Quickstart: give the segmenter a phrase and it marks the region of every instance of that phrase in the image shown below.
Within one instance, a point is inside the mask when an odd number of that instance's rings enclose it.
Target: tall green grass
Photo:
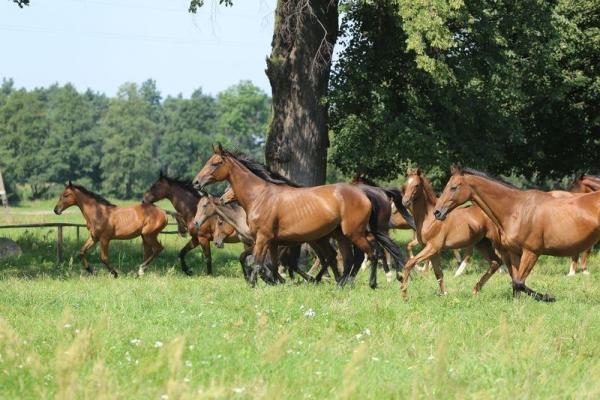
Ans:
[[[186,240],[175,236],[161,236],[167,250],[149,267],[149,273],[140,279],[127,275],[141,260],[140,242],[115,242],[111,249],[113,264],[124,275],[114,280],[101,268],[96,254],[89,256],[100,272],[96,277],[80,273],[80,262],[75,258],[56,266],[54,260],[54,232],[10,231],[26,252],[21,258],[0,259],[0,398],[120,399],[265,398],[594,398],[600,397],[600,295],[597,253],[589,260],[592,276],[565,277],[569,260],[543,257],[528,282],[534,288],[558,296],[555,304],[538,303],[526,297],[514,300],[506,274],[496,275],[476,298],[469,292],[486,266],[478,258],[465,275],[454,279],[452,258],[444,258],[449,296],[436,296],[437,285],[432,273],[416,274],[409,288],[410,302],[401,301],[397,282],[387,283],[380,273],[380,289],[368,289],[366,274],[361,274],[353,287],[340,290],[329,281],[316,286],[298,281],[275,287],[250,288],[244,283],[236,258],[239,248],[215,250],[215,277],[204,275],[202,255],[195,251],[189,258],[197,274],[191,279],[180,272],[176,253]],[[78,247],[71,233],[67,233],[67,255],[75,255]],[[396,237],[406,243],[409,236]]]

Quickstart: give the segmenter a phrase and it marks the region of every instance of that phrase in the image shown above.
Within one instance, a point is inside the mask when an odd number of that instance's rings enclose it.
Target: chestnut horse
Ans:
[[[407,297],[408,280],[412,268],[419,262],[431,259],[435,275],[438,281],[441,295],[446,293],[443,278],[440,253],[443,249],[476,248],[491,265],[491,269],[495,271],[501,263],[500,258],[496,255],[492,246],[492,241],[499,241],[497,228],[478,206],[474,206],[458,209],[443,222],[437,220],[433,217],[433,212],[437,199],[430,182],[419,169],[408,171],[403,203],[413,213],[417,226],[416,232],[419,242],[425,246],[418,254],[406,263],[401,288],[403,297]],[[489,277],[478,282],[472,293],[477,293]]]
[[[591,247],[600,239],[600,192],[557,198],[548,193],[536,190],[521,190],[507,183],[481,172],[471,169],[453,168],[451,177],[442,195],[437,201],[434,214],[438,220],[443,220],[458,206],[470,200],[477,204],[498,227],[500,235],[500,245],[510,254],[513,295],[517,296],[523,291],[537,300],[554,301],[554,296],[539,293],[526,286],[525,281],[535,265],[540,255],[565,256],[574,256]]]
[[[189,181],[169,177],[165,175],[161,171],[158,179],[143,196],[143,203],[150,204],[166,198],[170,201],[175,209],[182,217],[185,221],[191,236],[190,241],[180,250],[179,257],[183,271],[188,275],[192,276],[192,271],[188,266],[185,260],[187,253],[199,245],[201,246],[206,261],[207,273],[212,275],[212,261],[210,243],[213,239],[214,232],[217,221],[216,217],[208,220],[198,228],[191,227],[197,209],[197,205],[201,195],[193,187]],[[240,242],[232,226],[225,226],[224,230],[229,234],[224,241],[228,243],[236,243]]]
[[[235,155],[225,150],[219,145],[194,180],[194,184],[198,189],[214,182],[228,180],[241,206],[246,211],[248,225],[255,239],[253,253],[258,266],[266,265],[271,271],[278,262],[277,246],[318,240],[332,234],[336,236],[345,261],[344,275],[348,276],[353,264],[352,244],[375,261],[375,245],[369,241],[370,238],[390,252],[397,262],[402,265],[400,250],[389,237],[380,231],[371,217],[373,206],[372,201],[357,187],[344,183],[311,187],[299,187],[283,177],[274,174],[261,164],[242,156]],[[253,268],[251,284],[255,285],[257,268]],[[271,260],[267,260],[267,253],[271,254]]]
[[[142,237],[144,252],[144,259],[138,270],[138,276],[143,275],[146,267],[163,249],[157,238],[159,233],[167,226],[167,217],[166,212],[152,205],[142,204],[126,207],[119,207],[111,203],[103,197],[69,181],[54,208],[54,212],[59,215],[66,209],[75,205],[79,207],[86,221],[87,228],[90,232],[90,236],[81,248],[79,253],[87,271],[93,274],[93,269],[85,257],[85,253],[98,242],[100,242],[100,259],[115,278],[119,275],[109,262],[109,242],[114,239],[131,239],[138,236]]]

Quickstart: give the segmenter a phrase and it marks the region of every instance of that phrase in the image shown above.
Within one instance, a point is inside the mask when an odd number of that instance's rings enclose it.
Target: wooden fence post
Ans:
[[[57,230],[57,249],[56,247],[57,253],[57,263],[58,263],[62,262],[63,258],[63,227],[58,225]]]

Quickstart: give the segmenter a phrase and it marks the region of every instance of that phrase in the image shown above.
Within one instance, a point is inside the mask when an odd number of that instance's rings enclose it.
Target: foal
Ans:
[[[166,213],[153,205],[145,204],[139,204],[127,207],[118,207],[99,195],[69,181],[54,208],[54,212],[59,215],[66,209],[74,205],[79,207],[86,221],[87,228],[90,232],[90,236],[81,248],[79,252],[87,272],[93,273],[93,269],[85,257],[86,251],[100,241],[100,259],[115,278],[118,276],[117,272],[109,263],[109,242],[114,239],[130,239],[138,236],[142,237],[144,252],[144,259],[138,270],[138,276],[143,275],[146,267],[163,249],[157,238],[158,234],[167,226],[167,217]]]
[[[426,246],[417,255],[409,260],[405,266],[403,281],[401,287],[403,297],[407,297],[408,280],[411,269],[419,262],[430,259],[442,294],[446,294],[443,279],[440,253],[442,249],[455,249],[475,246],[491,265],[491,269],[496,270],[501,263],[492,246],[492,241],[499,241],[497,229],[491,220],[476,206],[458,209],[444,221],[438,221],[433,217],[433,212],[437,199],[429,181],[422,173],[420,169],[408,171],[403,203],[414,215],[417,226],[416,232],[418,241]],[[473,288],[473,294],[477,293],[490,276],[486,276]]]

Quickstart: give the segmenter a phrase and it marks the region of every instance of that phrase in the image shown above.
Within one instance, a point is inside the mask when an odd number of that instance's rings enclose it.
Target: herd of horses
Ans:
[[[143,275],[146,267],[164,249],[156,237],[167,225],[168,213],[177,219],[180,233],[190,232],[190,240],[179,252],[182,271],[193,274],[185,259],[188,252],[199,246],[203,249],[208,274],[212,274],[211,241],[219,248],[226,243],[243,243],[244,249],[239,258],[245,279],[254,287],[259,277],[271,285],[285,282],[280,269],[285,268],[290,277],[297,273],[308,281],[318,282],[330,271],[339,286],[344,286],[353,280],[366,261],[370,266],[370,287],[377,287],[377,264],[381,261],[389,281],[395,270],[403,298],[407,298],[410,273],[418,263],[430,262],[438,282],[440,294],[446,293],[441,261],[441,251],[465,249],[467,256],[461,261],[457,273],[462,272],[475,248],[489,263],[489,268],[472,289],[475,295],[503,264],[511,276],[514,297],[524,292],[537,300],[554,301],[554,296],[537,292],[524,284],[540,255],[572,256],[570,275],[575,274],[580,254],[582,272],[587,273],[587,258],[594,244],[600,240],[600,177],[584,174],[578,175],[568,191],[521,190],[504,181],[474,169],[452,168],[450,179],[440,197],[436,195],[429,180],[419,169],[409,169],[403,189],[382,188],[362,177],[356,178],[353,182],[304,187],[270,170],[262,164],[243,155],[230,152],[217,145],[213,154],[191,182],[161,175],[144,195],[142,204],[120,208],[97,194],[69,181],[54,210],[57,215],[70,206],[79,206],[91,235],[79,250],[85,269],[94,273],[84,253],[100,241],[100,258],[114,277],[119,276],[109,261],[109,242],[113,239],[128,239],[141,236],[145,253],[137,275]],[[410,256],[406,264],[400,247],[388,236],[390,229],[413,229],[416,237],[408,246]],[[311,248],[316,261],[308,273],[298,265],[303,243]],[[220,198],[206,193],[205,186],[226,180],[230,185]],[[177,212],[171,213],[156,207],[153,203],[167,198]],[[420,243],[423,249],[413,257],[411,248]]]

